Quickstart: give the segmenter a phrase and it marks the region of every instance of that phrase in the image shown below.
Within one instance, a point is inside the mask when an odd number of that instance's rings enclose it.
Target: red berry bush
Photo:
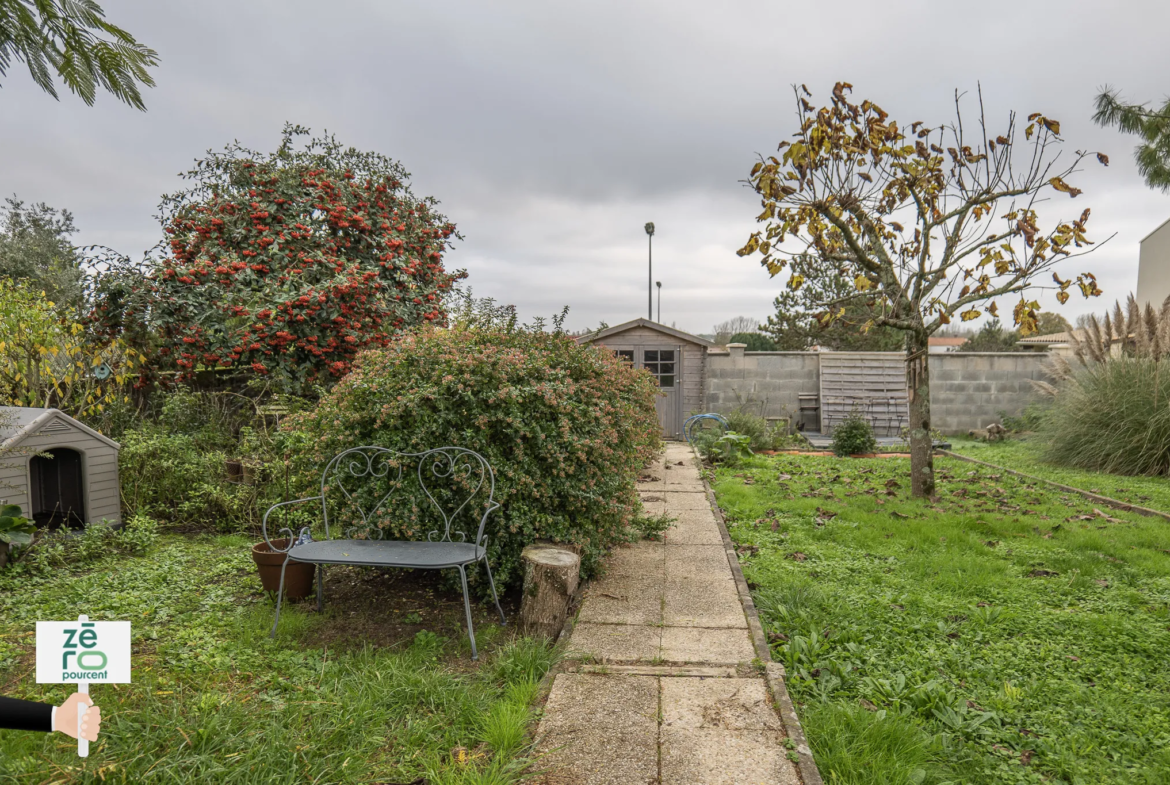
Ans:
[[[581,346],[563,333],[496,329],[425,329],[358,357],[351,372],[312,410],[287,421],[282,428],[302,484],[309,494],[328,459],[345,448],[371,444],[411,453],[452,444],[482,453],[496,471],[496,498],[503,506],[488,518],[489,557],[497,581],[505,584],[521,581],[520,554],[524,546],[540,538],[581,545],[584,572],[589,573],[607,548],[630,537],[630,525],[639,511],[636,475],[660,446],[660,428],[655,409],[656,383],[644,372],[628,366],[603,349]],[[424,539],[437,523],[426,518],[429,505],[421,498],[394,500],[375,524],[389,538]]]
[[[163,199],[162,218],[167,238],[164,255],[152,261],[130,299],[121,286],[116,307],[99,301],[98,316],[125,328],[127,310],[147,327],[138,333],[153,345],[157,369],[174,369],[185,377],[201,367],[249,369],[295,389],[312,382],[332,382],[349,371],[354,357],[364,349],[385,346],[401,331],[421,324],[444,323],[443,295],[464,273],[446,273],[442,257],[456,228],[435,210],[435,199],[413,197],[405,183],[409,176],[399,164],[381,155],[343,148],[334,138],[314,139],[298,150],[293,141],[307,130],[286,125],[280,149],[266,156],[234,144],[223,153],[211,153],[186,175],[193,187]]]

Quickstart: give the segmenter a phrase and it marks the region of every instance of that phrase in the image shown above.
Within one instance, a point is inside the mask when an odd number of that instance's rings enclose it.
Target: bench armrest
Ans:
[[[277,509],[294,505],[309,501],[323,501],[323,496],[313,496],[279,503],[272,506],[265,512],[262,521],[262,531],[265,541],[270,549],[275,552],[287,553],[294,546],[297,534],[290,528],[282,528],[278,530],[278,539],[282,537],[287,538],[288,544],[286,548],[278,548],[274,546],[267,530],[267,521],[271,513]]]

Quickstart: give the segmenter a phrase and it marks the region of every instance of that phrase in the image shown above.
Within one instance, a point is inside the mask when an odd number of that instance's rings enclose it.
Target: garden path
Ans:
[[[537,736],[545,785],[784,785],[801,782],[796,765],[788,758],[784,725],[771,700],[764,675],[752,662],[756,655],[729,559],[736,558],[724,541],[689,445],[671,443],[649,472],[654,479],[638,483],[648,514],[666,513],[678,519],[661,542],[642,541],[617,550],[609,559],[605,575],[589,586],[568,646],[569,666],[555,677]]]

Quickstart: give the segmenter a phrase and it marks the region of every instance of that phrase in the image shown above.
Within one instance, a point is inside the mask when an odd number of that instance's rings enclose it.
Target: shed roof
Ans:
[[[16,446],[27,437],[41,430],[54,421],[60,421],[116,449],[121,449],[119,444],[57,409],[44,408],[0,406],[0,447],[9,448]]]
[[[586,344],[638,327],[643,327],[657,331],[675,338],[706,347],[711,348],[717,345],[712,342],[694,335],[660,324],[644,318],[638,318],[633,320],[590,334],[581,337],[577,339],[579,343]]]

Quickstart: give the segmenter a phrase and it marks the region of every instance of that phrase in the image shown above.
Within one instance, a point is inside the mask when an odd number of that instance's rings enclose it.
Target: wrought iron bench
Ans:
[[[324,566],[328,564],[427,569],[458,569],[461,577],[466,618],[473,659],[478,659],[468,590],[467,567],[484,561],[495,606],[503,624],[507,622],[498,600],[487,558],[487,540],[484,531],[488,515],[500,506],[494,499],[494,471],[483,457],[470,449],[448,446],[417,453],[403,453],[375,446],[349,448],[333,457],[322,472],[319,495],[278,503],[267,510],[261,522],[266,543],[276,552],[285,553],[271,637],[275,636],[282,602],[285,570],[290,561],[317,565],[317,609],[322,610]],[[274,511],[307,502],[320,502],[324,540],[312,540],[310,525],[296,533],[286,525],[278,530],[285,543],[278,548],[269,537],[268,520]],[[427,540],[387,540],[383,536],[390,525],[400,531],[427,532]],[[392,496],[405,502],[396,509],[386,508]],[[465,530],[479,521],[474,539],[469,540]],[[331,519],[334,531],[340,530],[341,538],[331,538]]]

